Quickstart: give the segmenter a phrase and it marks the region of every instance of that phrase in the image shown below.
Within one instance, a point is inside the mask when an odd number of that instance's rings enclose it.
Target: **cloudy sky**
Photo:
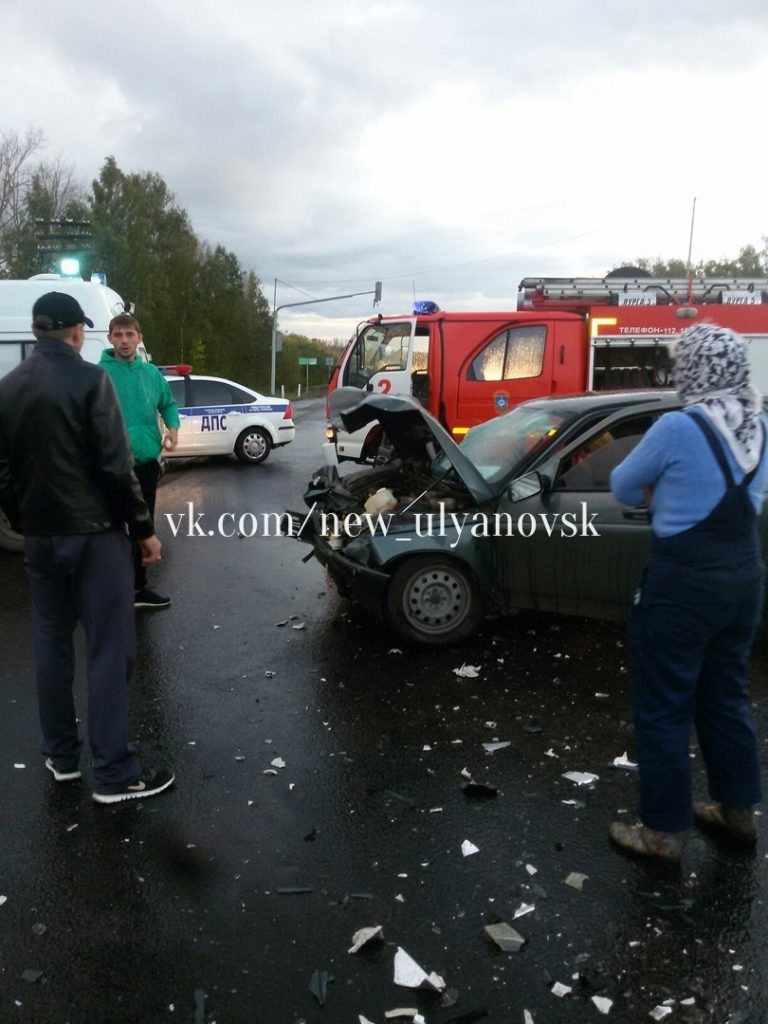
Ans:
[[[693,259],[732,255],[768,234],[768,136],[762,120],[768,77],[768,7],[763,0],[525,0],[208,0],[109,0],[105,3],[3,0],[0,16],[0,130],[43,129],[49,157],[61,155],[89,182],[110,153],[125,171],[152,170],[164,177],[201,237],[227,246],[260,277],[269,300],[278,277],[278,304],[372,289],[375,278],[383,280],[383,312],[407,312],[415,294],[450,310],[515,308],[518,281],[527,275],[596,276],[639,256],[686,257],[693,196],[698,197]],[[365,297],[283,313],[281,326],[319,337],[343,337],[372,307]]]

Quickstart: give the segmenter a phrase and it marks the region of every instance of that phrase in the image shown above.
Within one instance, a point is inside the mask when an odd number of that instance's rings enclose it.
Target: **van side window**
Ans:
[[[512,328],[495,337],[472,362],[468,376],[470,380],[485,381],[497,381],[530,378],[539,376],[542,372],[546,340],[546,325]]]

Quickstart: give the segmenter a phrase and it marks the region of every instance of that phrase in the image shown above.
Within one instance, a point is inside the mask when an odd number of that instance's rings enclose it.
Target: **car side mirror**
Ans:
[[[537,472],[533,472],[519,478],[510,483],[507,493],[512,502],[518,502],[529,498],[544,492],[545,488],[545,482],[541,475]]]

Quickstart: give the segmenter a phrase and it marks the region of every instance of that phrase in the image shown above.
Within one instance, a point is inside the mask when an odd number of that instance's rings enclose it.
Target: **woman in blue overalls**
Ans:
[[[675,384],[686,409],[662,416],[610,478],[614,495],[625,505],[649,504],[652,521],[651,553],[631,608],[628,637],[640,794],[639,824],[612,823],[611,839],[626,851],[679,861],[686,831],[696,819],[700,824],[749,845],[756,841],[753,806],[761,800],[760,767],[756,735],[748,700],[747,672],[750,649],[760,618],[765,579],[757,521],[768,471],[761,395],[750,385],[746,346],[739,334],[713,324],[700,324],[682,333],[676,353]],[[713,803],[692,804],[689,746],[691,725],[695,726]]]

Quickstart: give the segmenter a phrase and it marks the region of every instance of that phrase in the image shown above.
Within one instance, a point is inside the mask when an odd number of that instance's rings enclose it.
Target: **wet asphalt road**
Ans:
[[[19,559],[0,552],[2,665],[0,697],[0,897],[0,1020],[46,1024],[200,1024],[360,1024],[360,1015],[378,1024],[393,1007],[418,1007],[430,1024],[479,1020],[524,1024],[524,1008],[536,1024],[601,1020],[638,1023],[665,1000],[674,1000],[671,1021],[762,1022],[768,1019],[765,951],[768,833],[752,858],[693,834],[681,873],[625,859],[607,846],[606,827],[618,809],[634,807],[634,774],[611,766],[614,756],[633,751],[621,627],[529,615],[489,622],[474,643],[452,651],[409,650],[330,592],[318,562],[301,563],[306,547],[282,538],[183,538],[160,525],[166,556],[151,581],[174,598],[171,609],[140,616],[137,672],[132,691],[132,731],[145,757],[165,757],[177,769],[177,788],[156,799],[110,808],[93,806],[87,783],[56,787],[39,757],[27,594]],[[225,511],[258,513],[301,507],[302,488],[316,463],[322,428],[322,402],[297,406],[298,440],[255,469],[224,460],[177,462],[161,486],[157,513],[179,513],[190,500],[210,519]],[[459,1001],[442,1007],[440,995],[395,987],[392,961],[398,944],[428,971],[440,973]],[[521,952],[503,954],[483,934],[483,924],[507,920],[528,940]],[[768,738],[766,657],[754,661],[753,690],[762,736]],[[500,789],[496,800],[470,803],[461,791],[462,769]],[[383,925],[385,943],[349,956],[352,933],[366,925]],[[308,992],[309,977],[319,968],[332,974],[324,1008]],[[585,790],[560,777],[565,770],[595,771],[600,781]],[[481,667],[479,678],[458,679],[451,670],[465,662]],[[570,871],[588,875],[581,892],[563,883]],[[594,994],[614,1000],[606,1019],[590,1000]],[[510,747],[488,755],[481,744],[495,739],[512,741]],[[561,999],[549,990],[555,980],[573,989]],[[467,838],[480,850],[464,859],[460,847]],[[521,902],[536,909],[513,921]],[[703,793],[700,760],[694,756],[695,777]],[[287,765],[264,775],[277,756]]]

